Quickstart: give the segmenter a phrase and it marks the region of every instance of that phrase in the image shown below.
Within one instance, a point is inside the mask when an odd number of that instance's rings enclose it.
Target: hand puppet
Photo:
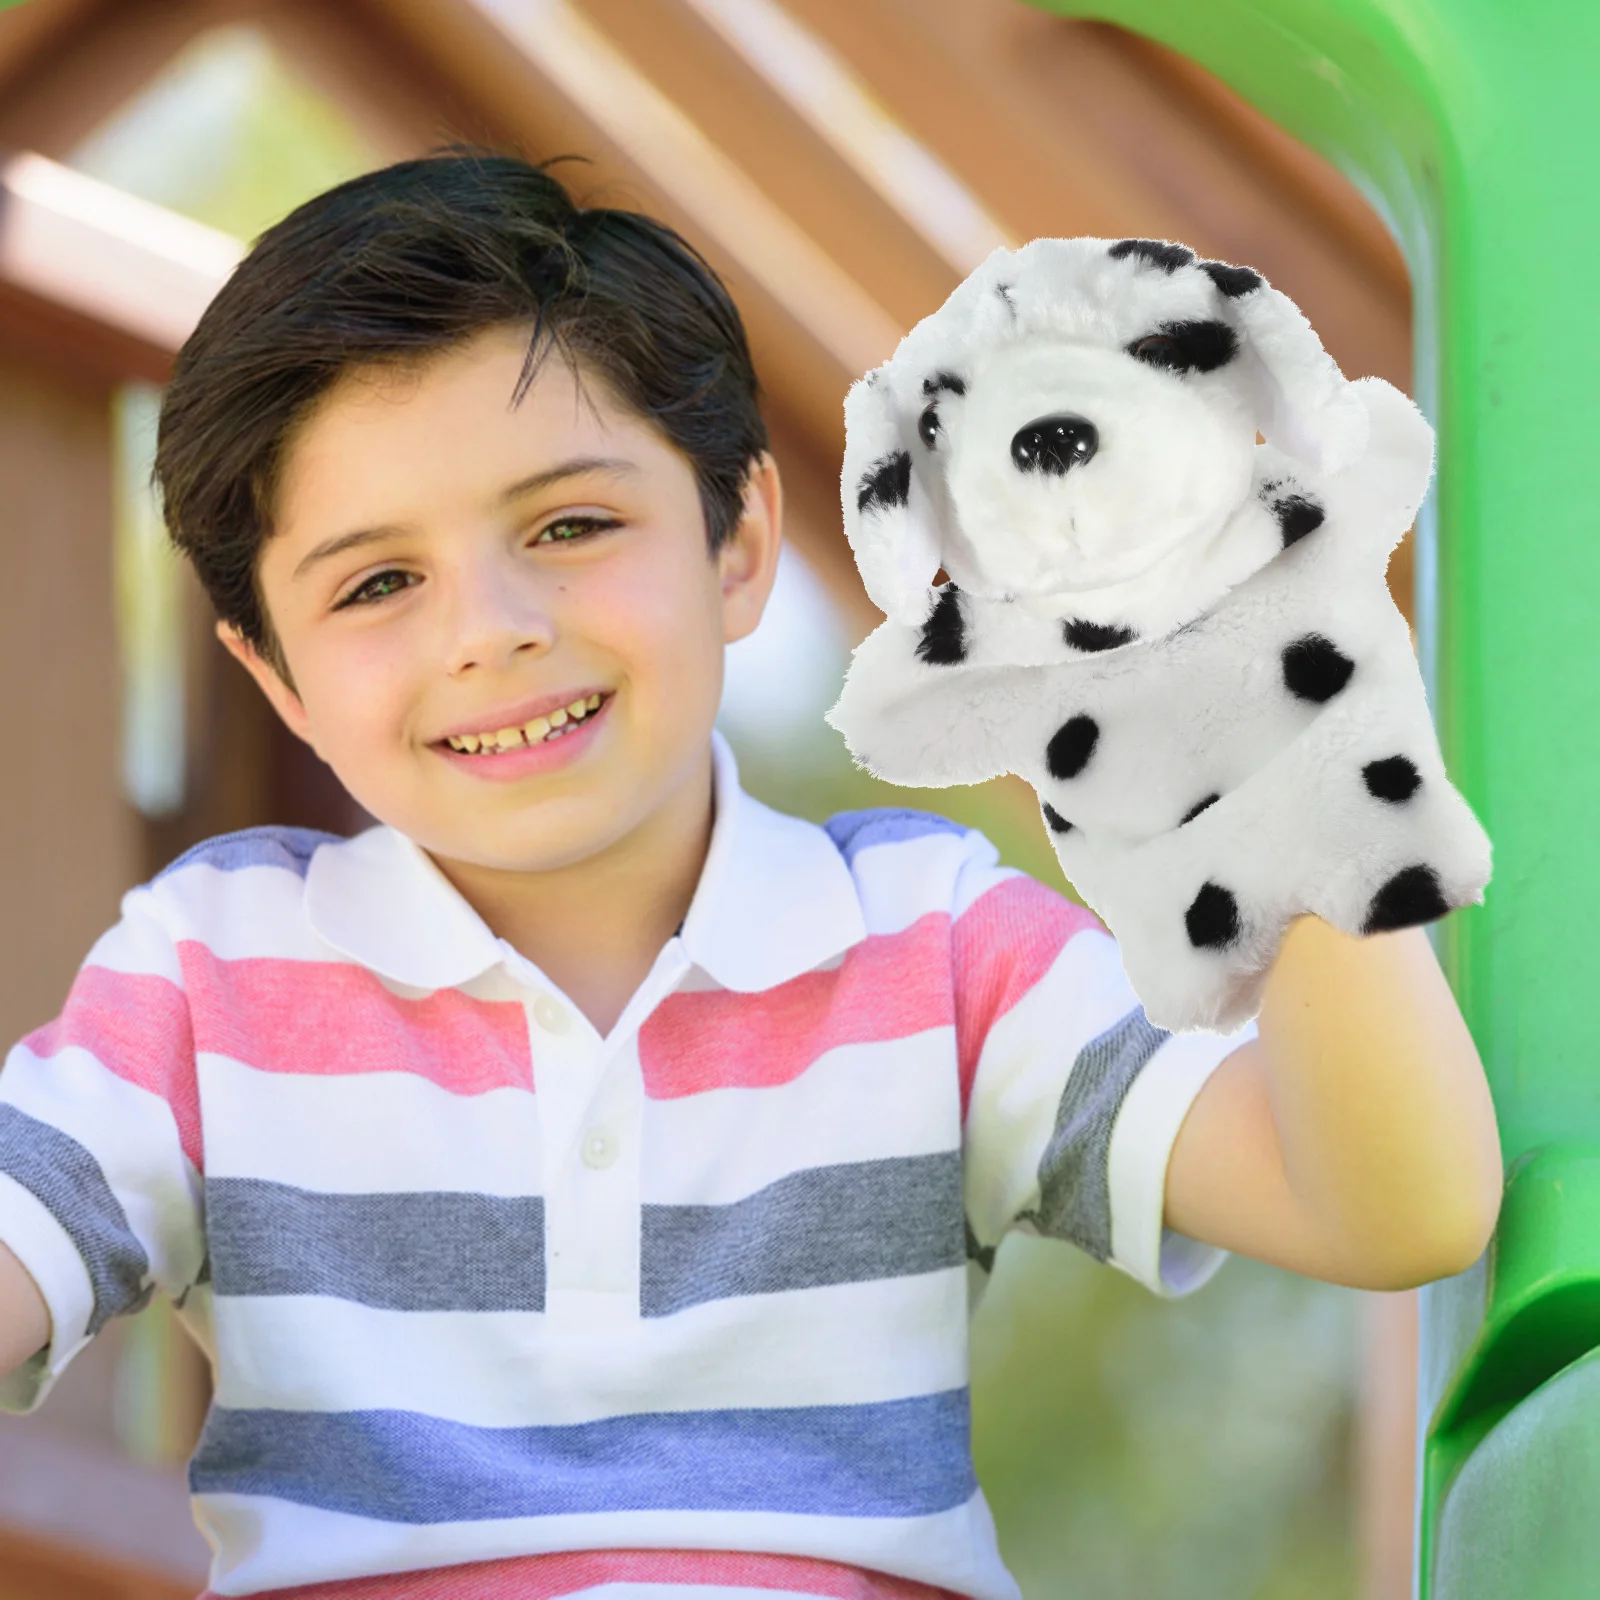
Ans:
[[[1387,559],[1417,513],[1432,471],[1433,433],[1412,402],[1382,379],[1346,380],[1296,306],[1249,268],[1208,260],[1168,241],[1074,238],[997,251],[847,395],[844,522],[868,594],[888,618],[856,651],[830,720],[861,765],[894,784],[944,787],[1015,772],[1033,786],[1065,876],[1118,939],[1125,969],[1151,1021],[1172,1031],[1233,1030],[1254,1015],[1288,921],[1307,911],[1356,936],[1428,922],[1481,897],[1490,872],[1490,841],[1445,773],[1407,625],[1385,585]]]

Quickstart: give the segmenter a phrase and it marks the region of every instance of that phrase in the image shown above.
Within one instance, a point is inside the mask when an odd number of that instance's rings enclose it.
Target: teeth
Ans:
[[[449,736],[446,741],[453,750],[465,753],[491,753],[539,743],[550,738],[561,737],[602,704],[603,695],[596,693],[532,720],[520,728],[513,727],[479,735]]]

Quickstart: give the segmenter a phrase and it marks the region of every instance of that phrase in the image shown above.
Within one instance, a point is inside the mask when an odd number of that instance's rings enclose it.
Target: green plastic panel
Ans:
[[[1437,1568],[1431,1594],[1439,1600],[1577,1600],[1600,1591],[1600,1353],[1584,1356],[1529,1396],[1483,1437],[1444,1499],[1440,1513]]]

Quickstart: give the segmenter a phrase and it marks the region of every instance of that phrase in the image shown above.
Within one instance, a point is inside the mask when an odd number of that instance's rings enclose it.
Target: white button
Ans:
[[[540,1027],[551,1034],[560,1035],[568,1031],[571,1025],[571,1018],[566,1008],[548,994],[540,993],[535,1000],[533,1007],[533,1015]]]
[[[584,1165],[597,1170],[607,1168],[615,1161],[618,1154],[618,1142],[615,1136],[607,1130],[595,1129],[584,1135],[581,1153]]]

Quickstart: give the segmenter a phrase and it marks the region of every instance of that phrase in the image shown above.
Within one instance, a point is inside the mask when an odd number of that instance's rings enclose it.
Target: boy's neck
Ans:
[[[539,967],[578,1007],[602,1036],[607,1035],[688,911],[706,858],[713,822],[712,764],[708,753],[679,788],[637,828],[603,852],[565,868],[544,872],[513,872],[436,858],[438,866],[494,933]]]

